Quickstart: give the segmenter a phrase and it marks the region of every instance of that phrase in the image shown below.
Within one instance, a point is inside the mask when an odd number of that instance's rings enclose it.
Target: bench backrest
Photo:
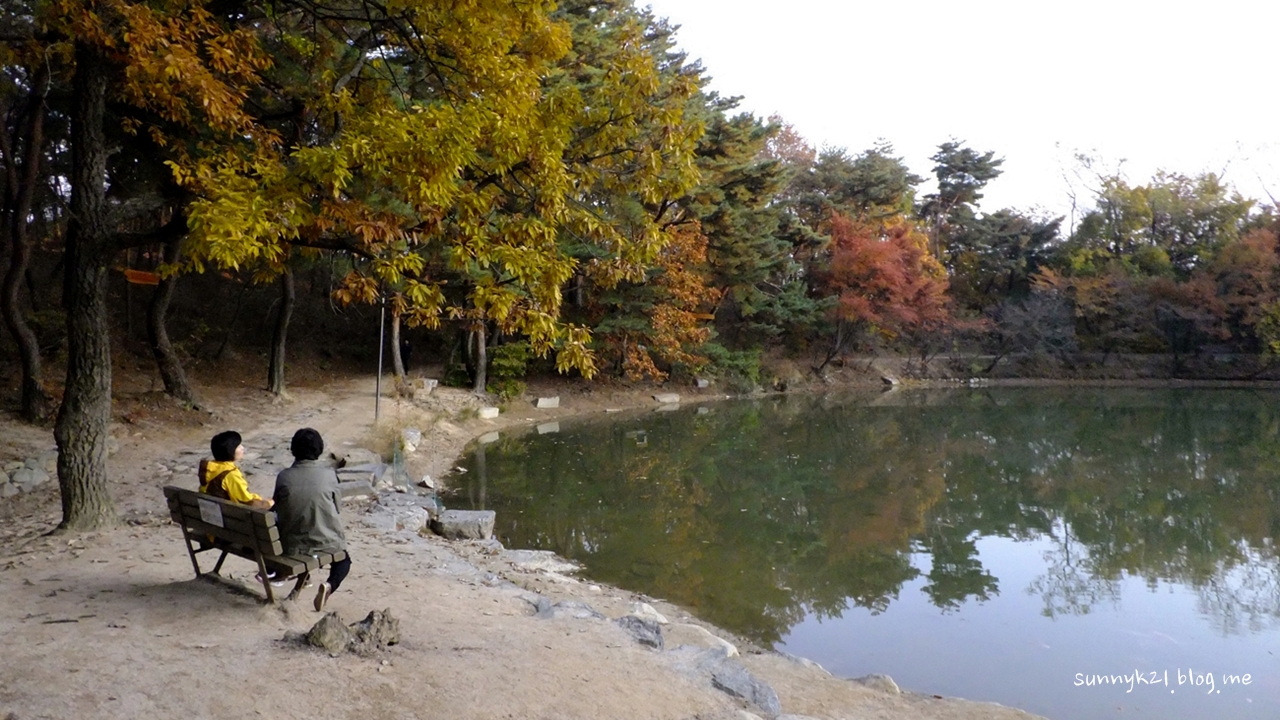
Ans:
[[[266,556],[278,556],[283,554],[274,511],[260,510],[202,493],[173,486],[166,486],[163,490],[169,506],[171,517],[189,536],[196,538],[209,536],[242,546],[252,548]]]

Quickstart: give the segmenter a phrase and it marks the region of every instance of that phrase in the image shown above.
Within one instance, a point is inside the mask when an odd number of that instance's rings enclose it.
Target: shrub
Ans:
[[[733,351],[715,343],[707,343],[699,349],[708,360],[707,372],[724,382],[729,389],[735,392],[751,392],[757,387],[760,377],[761,350],[756,349]]]

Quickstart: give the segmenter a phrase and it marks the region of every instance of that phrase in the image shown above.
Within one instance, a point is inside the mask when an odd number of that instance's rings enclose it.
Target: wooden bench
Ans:
[[[169,506],[171,517],[181,528],[197,578],[218,580],[221,567],[229,553],[255,561],[268,601],[274,603],[275,597],[268,574],[275,573],[275,581],[299,578],[288,598],[292,599],[300,592],[308,577],[309,572],[345,559],[346,552],[293,555],[284,554],[274,511],[260,510],[202,493],[167,485],[163,490]],[[221,553],[212,571],[208,574],[201,571],[197,554],[215,549]]]

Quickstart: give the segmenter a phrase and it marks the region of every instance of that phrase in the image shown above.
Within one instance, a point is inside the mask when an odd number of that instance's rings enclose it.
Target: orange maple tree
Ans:
[[[711,338],[710,311],[721,296],[721,291],[706,285],[705,269],[708,241],[697,222],[666,228],[667,241],[644,283],[623,285],[606,295],[596,311],[607,319],[595,329],[606,353],[616,358],[621,371],[629,379],[650,378],[660,380],[669,375],[657,365],[681,364],[696,372],[706,363],[706,358],[697,354],[697,348]]]
[[[942,330],[952,321],[947,298],[948,283],[944,268],[928,251],[927,238],[912,222],[899,215],[876,221],[856,220],[833,213],[828,222],[831,240],[827,265],[813,270],[815,286],[820,294],[835,299],[828,316],[833,322],[833,340],[824,361],[814,370],[819,372],[844,350],[850,339],[869,335],[890,339],[906,332],[929,332]]]

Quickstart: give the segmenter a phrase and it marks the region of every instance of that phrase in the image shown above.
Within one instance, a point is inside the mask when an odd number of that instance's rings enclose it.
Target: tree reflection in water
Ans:
[[[561,434],[504,437],[465,461],[458,496],[447,502],[498,509],[498,535],[510,546],[550,549],[584,563],[590,576],[685,605],[706,619],[769,645],[805,616],[838,617],[851,606],[882,612],[921,571],[911,564],[913,553],[927,554],[931,563],[922,590],[943,612],[998,596],[1001,584],[979,557],[977,540],[983,537],[1052,541],[1042,574],[1025,590],[1043,597],[1045,615],[1080,614],[1118,599],[1118,581],[1126,575],[1196,587],[1203,611],[1225,633],[1273,623],[1277,615],[1280,431],[1274,394],[1239,390],[1109,390],[1001,389],[891,393],[837,398],[788,398],[718,403],[705,415],[689,407],[676,412],[633,414],[607,422],[561,423]]]

